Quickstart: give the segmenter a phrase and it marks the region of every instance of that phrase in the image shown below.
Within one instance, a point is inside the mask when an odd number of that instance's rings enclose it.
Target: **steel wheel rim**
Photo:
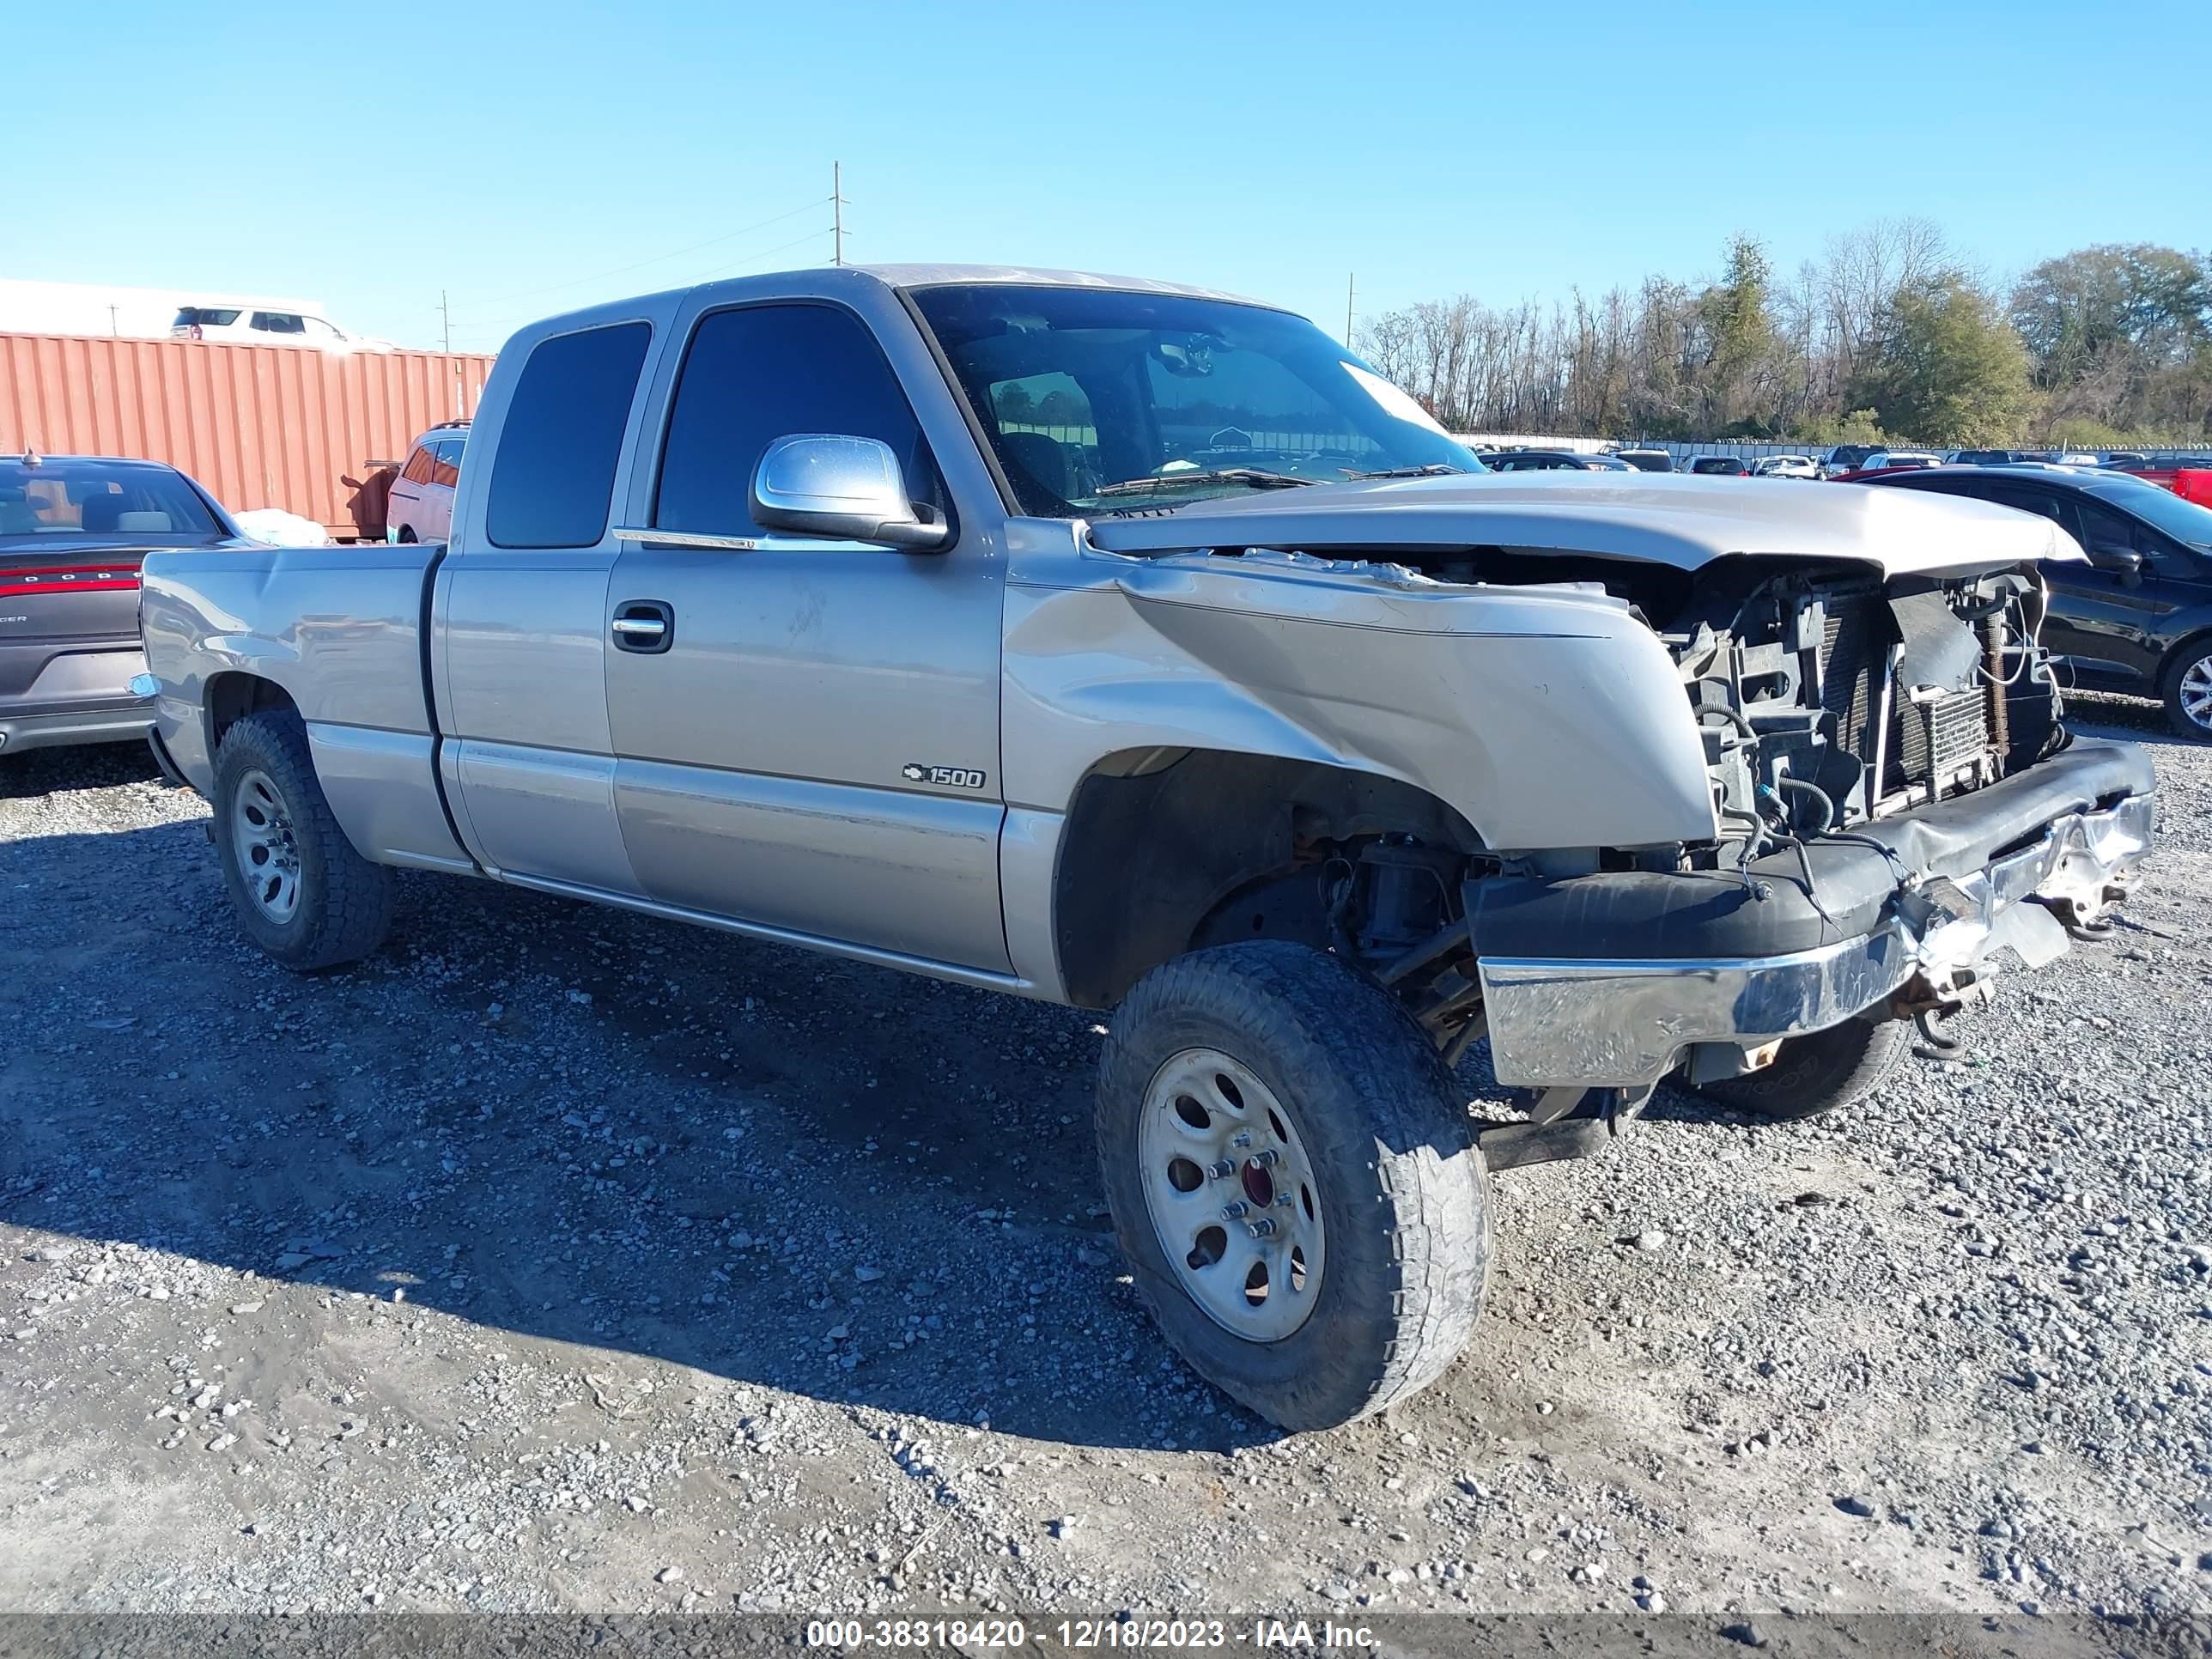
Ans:
[[[1325,1229],[1319,1188],[1299,1127],[1280,1100],[1249,1068],[1217,1050],[1197,1047],[1172,1054],[1154,1073],[1140,1111],[1138,1153],[1147,1212],[1164,1254],[1180,1284],[1205,1314],[1233,1335],[1258,1344],[1283,1341],[1303,1326],[1316,1306],[1326,1266]]]
[[[300,897],[300,859],[290,814],[283,795],[265,772],[255,768],[240,775],[232,799],[232,840],[242,884],[258,913],[276,923],[288,923],[297,912]]]
[[[2212,656],[2205,656],[2191,664],[2182,677],[2179,688],[2179,701],[2185,716],[2202,730],[2212,731]]]

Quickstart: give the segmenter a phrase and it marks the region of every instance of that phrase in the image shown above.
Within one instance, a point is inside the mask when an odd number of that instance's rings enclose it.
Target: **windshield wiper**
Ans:
[[[1368,480],[1465,474],[1468,470],[1446,464],[1431,463],[1349,473],[1347,477],[1355,480]]]
[[[1161,489],[1219,483],[1242,483],[1256,489],[1273,489],[1316,484],[1324,480],[1284,474],[1260,469],[1238,467],[1208,471],[1196,471],[1136,478],[1104,485],[1091,492],[1096,498],[1154,492]]]

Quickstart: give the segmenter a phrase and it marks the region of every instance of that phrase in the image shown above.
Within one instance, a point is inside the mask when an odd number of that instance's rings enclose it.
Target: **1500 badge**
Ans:
[[[979,769],[908,763],[902,768],[902,775],[908,781],[967,789],[981,789],[986,783],[986,774]]]

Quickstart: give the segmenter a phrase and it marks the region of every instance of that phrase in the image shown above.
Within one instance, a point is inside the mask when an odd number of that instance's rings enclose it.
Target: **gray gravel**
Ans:
[[[301,979],[265,964],[234,929],[194,797],[166,788],[131,748],[27,756],[0,775],[0,1609],[33,1610],[898,1608],[1692,1611],[1729,1620],[1846,1608],[2023,1614],[2212,1610],[2212,1166],[2207,1164],[2212,1012],[2212,749],[2166,740],[2132,704],[2095,709],[2154,744],[2166,806],[2166,843],[2120,936],[2003,985],[1996,1006],[1966,1017],[1967,1062],[1915,1065],[1844,1122],[1767,1128],[1663,1096],[1647,1129],[1607,1159],[1498,1177],[1496,1279],[1477,1345],[1439,1385],[1382,1420],[1287,1440],[1200,1383],[1164,1351],[1118,1273],[1101,1210],[1087,1117],[1097,1020],[483,884],[406,877],[395,942],[359,970]],[[1479,1110],[1497,1100],[1478,1055],[1464,1075]]]

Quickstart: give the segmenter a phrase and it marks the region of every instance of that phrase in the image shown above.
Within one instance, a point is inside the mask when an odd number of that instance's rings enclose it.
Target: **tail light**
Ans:
[[[15,568],[0,568],[0,599],[27,595],[96,592],[136,591],[141,584],[138,569],[128,565],[70,565]]]

